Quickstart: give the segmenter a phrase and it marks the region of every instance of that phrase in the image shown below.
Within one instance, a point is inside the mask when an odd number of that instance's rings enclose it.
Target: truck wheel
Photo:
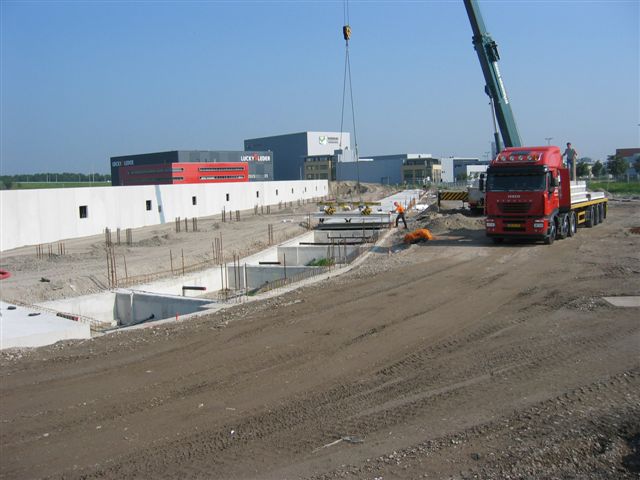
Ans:
[[[558,233],[557,235],[559,239],[564,239],[568,236],[569,226],[569,222],[568,215],[564,214],[558,217],[558,221],[557,228]]]
[[[598,219],[599,223],[602,223],[603,222],[605,217],[604,212],[604,205],[601,203],[597,205],[598,213]]]
[[[568,221],[569,225],[568,232],[567,232],[569,237],[573,237],[577,232],[577,222],[576,215],[574,211],[571,211],[568,215]]]
[[[587,208],[586,213],[586,226],[587,228],[591,228],[595,225],[594,220],[595,213],[594,210],[593,206],[591,206]]]
[[[602,205],[603,211],[603,219],[606,219],[607,215],[608,205],[607,203],[603,203]]]
[[[598,225],[600,223],[599,220],[599,212],[598,207],[599,206],[595,205],[593,206],[592,206],[594,218],[593,223],[594,226]]]
[[[548,234],[544,239],[544,243],[548,245],[550,245],[554,242],[557,232],[555,219],[551,219]]]

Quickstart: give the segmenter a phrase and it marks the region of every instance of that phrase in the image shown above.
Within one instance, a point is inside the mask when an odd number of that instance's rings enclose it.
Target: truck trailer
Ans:
[[[556,146],[544,146],[542,147],[514,147],[504,149],[490,164],[484,184],[486,216],[486,233],[496,244],[512,238],[540,241],[550,245],[556,239],[562,239],[575,235],[579,226],[592,227],[606,219],[608,201],[603,192],[587,192],[585,182],[570,181],[569,169],[564,166],[560,149]]]

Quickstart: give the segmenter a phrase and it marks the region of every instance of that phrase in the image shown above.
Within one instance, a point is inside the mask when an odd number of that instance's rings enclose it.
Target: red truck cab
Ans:
[[[486,234],[497,243],[507,238],[520,238],[534,240],[541,240],[551,244],[561,228],[565,237],[569,226],[564,224],[571,206],[571,195],[568,169],[563,166],[562,157],[559,147],[553,146],[541,147],[513,147],[504,149],[491,163],[488,169],[485,185],[486,195]],[[563,223],[559,224],[559,218]]]

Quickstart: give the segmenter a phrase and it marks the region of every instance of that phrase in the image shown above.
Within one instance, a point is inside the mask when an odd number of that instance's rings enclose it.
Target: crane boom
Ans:
[[[498,66],[499,56],[497,45],[486,30],[482,16],[476,0],[463,0],[473,31],[473,44],[478,56],[486,84],[485,90],[491,100],[505,147],[520,147],[522,143],[511,107]],[[498,153],[501,149],[496,133],[496,146]]]

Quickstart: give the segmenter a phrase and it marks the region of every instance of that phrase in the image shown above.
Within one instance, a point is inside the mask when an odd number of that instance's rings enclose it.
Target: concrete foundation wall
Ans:
[[[249,289],[252,290],[263,286],[265,283],[283,279],[285,278],[285,267],[278,265],[264,265],[260,266],[252,265],[247,265],[245,271],[245,266],[241,266],[238,270],[238,274],[236,276],[236,267],[228,267],[229,288],[234,289],[245,289],[245,278]],[[304,273],[317,271],[319,267],[293,266],[286,266],[286,278],[291,278]]]
[[[104,322],[109,322],[113,320],[114,316],[114,306],[116,294],[110,291],[104,293],[75,297],[54,301],[44,302],[37,305],[60,312],[69,313],[87,317]]]
[[[333,258],[339,260],[346,256],[350,257],[358,251],[359,246],[342,246],[333,248],[330,246],[301,246],[299,247],[294,246],[290,247],[280,247],[278,250],[278,259],[282,264],[286,263],[287,267],[292,266],[305,266],[310,262],[314,260],[319,260],[325,258]]]
[[[178,296],[157,295],[152,293],[132,291],[116,291],[115,308],[115,316],[118,320],[118,324],[126,326],[141,323],[146,320],[158,320],[192,313],[206,309],[213,302],[209,300],[197,299]]]
[[[253,209],[257,205],[276,205],[280,202],[287,202],[326,196],[328,192],[327,180],[170,185],[115,187],[99,187],[0,191],[0,252],[17,247],[99,234],[106,228],[134,228],[171,222],[177,217],[185,218],[202,217],[220,214],[223,209],[229,211]],[[80,207],[86,207],[86,218],[80,218]],[[148,200],[152,209],[146,210]]]
[[[340,231],[322,230],[318,230],[314,232],[314,242],[329,242],[333,241],[338,242],[343,239],[347,241],[353,241],[365,239],[370,239],[378,233],[373,230],[348,230]]]

